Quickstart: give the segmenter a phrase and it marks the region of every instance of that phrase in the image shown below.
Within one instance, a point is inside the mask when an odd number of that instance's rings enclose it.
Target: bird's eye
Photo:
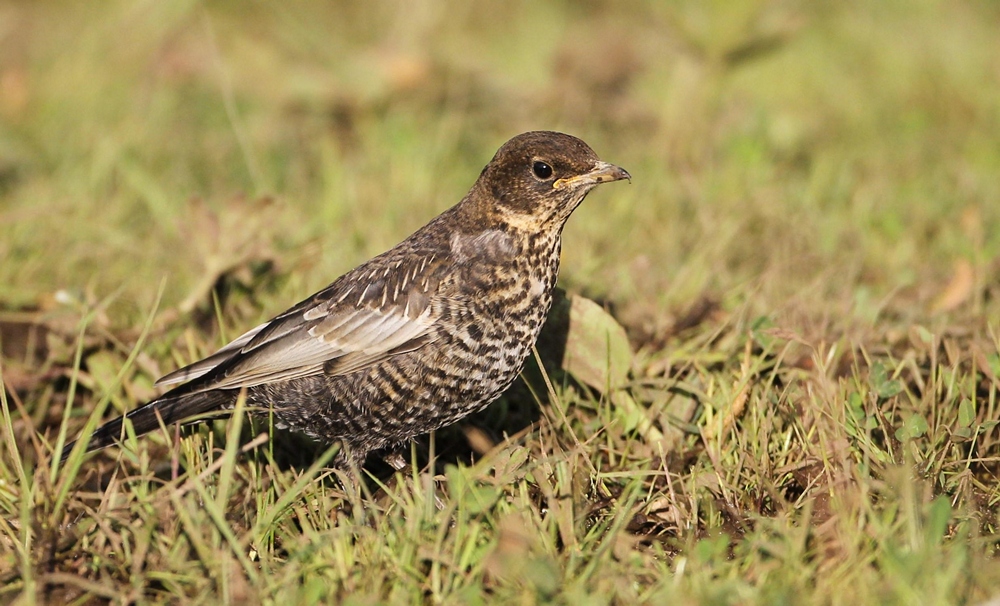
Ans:
[[[552,176],[553,170],[547,163],[540,161],[535,161],[532,166],[533,175],[542,180],[547,180]]]

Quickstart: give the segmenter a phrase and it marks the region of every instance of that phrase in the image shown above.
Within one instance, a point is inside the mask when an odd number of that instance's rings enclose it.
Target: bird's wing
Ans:
[[[394,355],[414,350],[437,338],[437,323],[442,309],[433,303],[440,284],[441,262],[433,255],[387,257],[383,255],[342,277],[325,289],[268,322],[252,329],[207,358],[165,376],[157,384],[170,384],[202,377],[194,391],[243,388],[319,374],[342,375],[362,369]]]
[[[248,343],[262,330],[268,326],[270,322],[266,322],[253,328],[212,354],[196,362],[169,373],[158,379],[154,385],[159,386],[183,383],[199,377],[205,374],[233,355],[238,350],[242,348]]]

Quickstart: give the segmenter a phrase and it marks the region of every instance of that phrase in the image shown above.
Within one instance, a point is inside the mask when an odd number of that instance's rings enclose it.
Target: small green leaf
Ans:
[[[991,370],[995,376],[1000,376],[1000,353],[994,353],[987,356],[987,362]]]
[[[913,414],[905,420],[903,426],[897,429],[894,436],[901,441],[922,437],[928,431],[929,427],[925,418],[921,415],[917,414]]]
[[[856,438],[860,438],[862,433],[861,429],[865,419],[865,413],[863,403],[863,398],[859,392],[853,392],[848,395],[846,406],[846,419],[845,430],[852,436]]]
[[[863,398],[859,392],[852,392],[848,399],[848,411],[856,422],[860,422],[865,416]]]
[[[903,387],[900,381],[891,380],[879,385],[877,392],[880,399],[887,399],[892,397],[903,391]]]
[[[871,457],[876,461],[881,464],[888,464],[892,462],[891,457],[884,451],[876,447],[871,447],[869,451]]]
[[[903,389],[901,382],[891,379],[884,365],[880,362],[876,362],[871,366],[870,381],[874,388],[877,395],[880,399],[888,399],[900,393]]]
[[[476,514],[489,511],[497,501],[501,494],[501,489],[493,486],[478,484],[472,484],[467,487],[467,494],[464,499],[463,503],[465,510],[472,514]]]
[[[968,398],[963,398],[959,405],[958,418],[958,422],[960,427],[966,428],[970,427],[976,418],[976,410],[974,402]]]
[[[952,432],[952,439],[956,441],[967,441],[972,438],[973,434],[973,430],[969,427],[961,427]]]
[[[445,473],[448,480],[449,490],[459,501],[465,510],[473,514],[481,513],[490,510],[499,498],[501,493],[500,488],[490,485],[482,484],[470,478],[465,474],[464,470],[453,465],[447,465]]]
[[[706,564],[725,557],[727,554],[730,540],[728,535],[722,534],[714,538],[708,539],[701,539],[695,544],[694,551],[695,556],[698,561]]]

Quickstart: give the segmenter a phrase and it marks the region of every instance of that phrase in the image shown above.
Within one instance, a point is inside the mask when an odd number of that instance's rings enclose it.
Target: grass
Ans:
[[[0,346],[0,599],[5,603],[179,602],[270,603],[984,603],[997,593],[1000,421],[1000,74],[993,2],[630,2],[539,2],[487,7],[473,3],[0,2]],[[633,184],[602,187],[575,213],[565,233],[561,285],[604,306],[575,325],[568,358],[547,342],[510,394],[482,414],[413,445],[409,471],[395,475],[374,465],[351,490],[326,465],[333,453],[238,415],[177,434],[172,429],[58,466],[50,454],[82,430],[152,397],[155,378],[210,351],[395,243],[461,197],[498,145],[515,133],[551,127],[578,135],[634,176]]]

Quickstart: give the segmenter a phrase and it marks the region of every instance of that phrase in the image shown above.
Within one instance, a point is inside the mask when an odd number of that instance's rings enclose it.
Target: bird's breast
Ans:
[[[493,360],[491,364],[518,369],[535,341],[550,307],[559,267],[560,242],[558,234],[547,236],[536,234],[518,240],[511,255],[480,257],[465,267],[461,295],[456,302],[461,317],[456,324],[463,336],[481,342],[484,350],[503,352],[503,360]]]

